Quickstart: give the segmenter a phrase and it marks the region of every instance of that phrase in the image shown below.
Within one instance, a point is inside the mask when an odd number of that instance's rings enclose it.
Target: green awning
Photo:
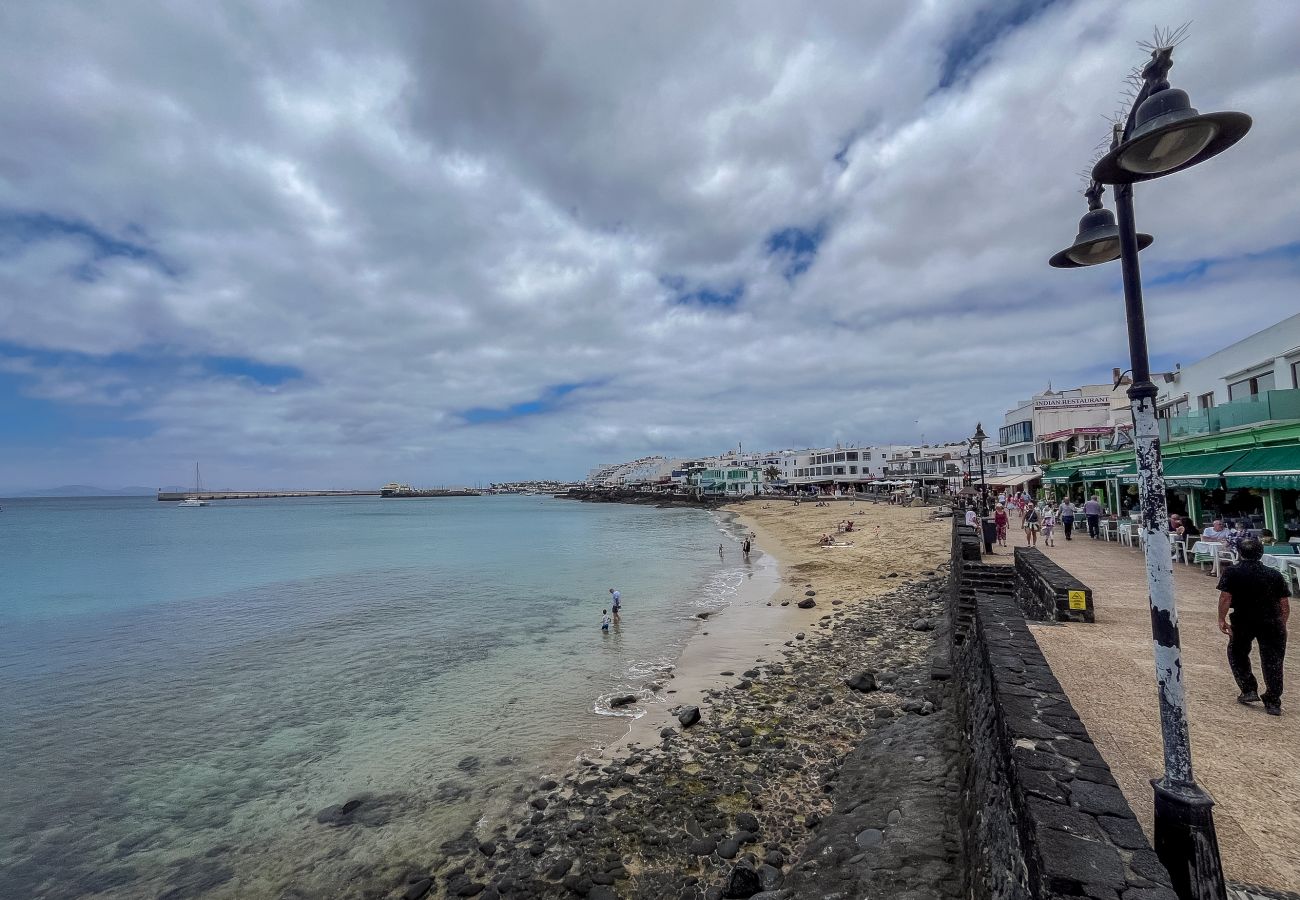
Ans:
[[[1126,463],[1117,463],[1100,466],[1083,467],[1077,471],[1082,481],[1101,481],[1108,480],[1114,477],[1126,468]]]
[[[1075,479],[1079,469],[1072,467],[1065,468],[1045,473],[1042,478],[1044,484],[1065,484]]]
[[[1229,488],[1255,488],[1300,489],[1300,445],[1292,445],[1257,449],[1248,452],[1224,473]]]
[[[1112,477],[1117,479],[1120,484],[1129,485],[1138,483],[1138,475],[1136,465],[1136,460],[1134,460],[1112,475]]]
[[[1195,488],[1203,490],[1214,490],[1219,488],[1222,473],[1246,454],[1244,450],[1207,453],[1173,457],[1164,460],[1164,475],[1167,488]]]

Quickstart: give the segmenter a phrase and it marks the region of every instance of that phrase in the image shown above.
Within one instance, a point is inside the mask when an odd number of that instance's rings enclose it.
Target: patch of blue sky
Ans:
[[[1168,285],[1183,285],[1212,275],[1215,269],[1245,263],[1264,263],[1269,262],[1300,263],[1300,242],[1293,242],[1276,246],[1260,252],[1231,257],[1206,258],[1177,266],[1157,269],[1150,275],[1144,275],[1144,286],[1153,287]]]
[[[600,381],[587,381],[583,382],[561,383],[544,387],[537,398],[497,408],[483,407],[473,407],[456,413],[466,424],[473,425],[496,423],[548,413],[560,408],[567,397],[580,389],[599,385]]]
[[[938,84],[935,90],[943,90],[967,79],[977,71],[987,59],[987,50],[1012,31],[1027,24],[1047,9],[1062,0],[993,0],[984,4],[968,17],[965,27],[951,37],[943,48],[943,58]]]
[[[31,444],[47,448],[54,442],[82,439],[145,437],[154,431],[153,424],[145,420],[123,416],[120,409],[81,404],[70,404],[26,395],[27,380],[20,374],[0,372],[0,442],[12,446]]]
[[[769,235],[764,244],[765,251],[769,256],[782,259],[784,263],[782,271],[785,278],[792,282],[809,269],[815,260],[818,250],[826,235],[825,224],[819,224],[811,230],[792,226],[776,231]]]
[[[187,356],[161,349],[148,349],[131,353],[119,353],[100,356],[76,352],[36,349],[0,342],[0,357],[18,357],[28,359],[39,369],[71,368],[122,374],[132,378],[212,378],[250,381],[261,387],[275,387],[306,376],[299,367],[266,363],[248,357],[208,355]]]
[[[88,250],[87,259],[73,268],[72,275],[80,280],[93,281],[100,277],[99,263],[112,258],[126,258],[147,264],[169,276],[176,277],[179,273],[175,266],[161,256],[156,250],[139,240],[115,237],[85,221],[60,217],[44,213],[25,213],[0,210],[0,256],[15,255],[30,245],[44,241],[71,238],[82,242]],[[145,238],[143,230],[137,226],[129,226],[126,230],[134,238]]]
[[[744,296],[745,286],[743,281],[738,281],[726,288],[717,288],[691,285],[683,276],[667,275],[659,277],[660,284],[672,293],[672,302],[677,305],[722,308],[734,308]]]

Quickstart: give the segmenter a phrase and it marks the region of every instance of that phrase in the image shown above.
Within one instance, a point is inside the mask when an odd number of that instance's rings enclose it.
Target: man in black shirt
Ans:
[[[1280,715],[1283,686],[1283,665],[1287,636],[1286,626],[1289,615],[1289,587],[1280,573],[1262,564],[1263,545],[1255,538],[1246,538],[1237,546],[1241,561],[1226,569],[1219,581],[1219,629],[1229,636],[1227,654],[1231,670],[1240,689],[1239,702],[1246,704],[1263,700],[1266,712],[1272,715]],[[1258,641],[1261,665],[1266,689],[1263,695],[1258,694],[1258,684],[1251,667],[1250,652],[1253,641]]]

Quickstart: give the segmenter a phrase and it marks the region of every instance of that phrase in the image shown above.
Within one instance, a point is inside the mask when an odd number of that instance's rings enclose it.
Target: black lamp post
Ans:
[[[982,446],[987,437],[982,428],[982,423],[977,423],[977,430],[970,440],[975,447],[979,456],[980,486],[980,509],[981,515],[987,515],[987,489],[985,481],[984,458]]]
[[[1155,850],[1170,874],[1175,891],[1184,900],[1224,900],[1226,893],[1212,813],[1213,802],[1193,777],[1171,557],[1168,540],[1168,515],[1155,402],[1159,392],[1150,375],[1138,255],[1153,239],[1135,231],[1132,184],[1177,172],[1209,159],[1236,143],[1251,128],[1251,118],[1244,113],[1230,112],[1201,115],[1191,106],[1186,92],[1171,88],[1166,77],[1172,65],[1173,40],[1165,39],[1154,50],[1141,74],[1143,82],[1125,122],[1115,124],[1110,152],[1094,166],[1088,192],[1089,206],[1074,244],[1050,258],[1051,265],[1068,269],[1121,259],[1133,383],[1128,391],[1135,425],[1135,444],[1155,661],[1164,752],[1164,776],[1152,782],[1155,794]],[[1104,184],[1114,185],[1118,221],[1100,206]]]

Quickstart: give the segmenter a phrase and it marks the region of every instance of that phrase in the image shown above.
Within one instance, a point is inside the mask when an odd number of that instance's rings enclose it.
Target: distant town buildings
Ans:
[[[1136,503],[1137,481],[1131,439],[1132,421],[1126,389],[1130,380],[1114,369],[1108,382],[1041,391],[1007,409],[996,439],[985,442],[982,455],[968,442],[912,445],[862,443],[753,453],[738,449],[713,456],[690,458],[649,457],[597,467],[589,474],[586,485],[740,497],[769,493],[882,491],[933,494],[972,491],[983,481],[991,490],[1075,496],[1099,494],[1114,513],[1128,510]],[[1300,315],[1296,315],[1185,367],[1153,376],[1161,390],[1158,405],[1171,509],[1199,521],[1209,515],[1242,516],[1280,537],[1300,537]]]

